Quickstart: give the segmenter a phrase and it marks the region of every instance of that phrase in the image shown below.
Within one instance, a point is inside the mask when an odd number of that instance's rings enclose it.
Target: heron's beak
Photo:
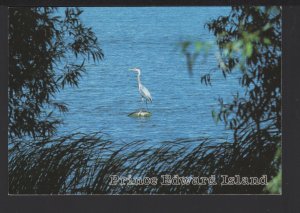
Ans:
[[[129,71],[136,71],[133,69],[129,69]]]

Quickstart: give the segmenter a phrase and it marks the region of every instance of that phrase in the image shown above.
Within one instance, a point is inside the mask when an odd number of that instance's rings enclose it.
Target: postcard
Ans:
[[[282,6],[247,6],[241,6],[146,7],[9,7],[8,134],[8,182],[10,195],[157,195],[278,194],[282,194],[282,165],[281,161],[282,145]]]

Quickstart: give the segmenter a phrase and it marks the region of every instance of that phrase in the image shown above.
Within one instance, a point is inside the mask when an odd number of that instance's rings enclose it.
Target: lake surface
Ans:
[[[92,62],[87,64],[87,74],[83,76],[79,84],[79,88],[67,88],[56,97],[69,105],[69,112],[65,114],[64,119],[65,124],[59,128],[59,132],[67,132],[80,131],[88,133],[101,130],[114,140],[129,142],[135,140],[146,140],[151,144],[168,140],[175,140],[180,138],[217,137],[231,138],[231,133],[225,129],[223,122],[216,125],[210,113],[214,109],[219,110],[217,98],[221,97],[227,100],[231,100],[232,95],[239,89],[237,75],[232,75],[225,80],[221,73],[214,75],[212,87],[201,84],[199,76],[218,66],[214,51],[210,51],[205,61],[200,57],[195,66],[193,75],[189,75],[185,57],[178,47],[178,43],[185,40],[215,42],[215,37],[203,26],[206,22],[221,15],[227,15],[230,11],[230,7],[149,7],[113,8],[105,7],[103,8],[83,8],[82,21],[85,25],[92,27],[99,40],[105,56],[104,60],[96,64]],[[142,82],[151,92],[153,99],[153,103],[148,105],[149,109],[152,113],[151,118],[130,118],[128,114],[141,108],[141,100],[137,86],[136,73],[127,70],[134,67],[139,67],[142,71]]]

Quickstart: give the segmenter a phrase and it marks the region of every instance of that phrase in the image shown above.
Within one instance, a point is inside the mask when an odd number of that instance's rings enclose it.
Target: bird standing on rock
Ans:
[[[141,70],[138,68],[134,68],[129,70],[136,72],[137,73],[138,89],[140,94],[142,98],[142,102],[144,102],[144,98],[146,103],[146,107],[148,110],[147,103],[148,102],[152,103],[152,99],[151,95],[149,91],[141,82],[140,75],[141,77]]]

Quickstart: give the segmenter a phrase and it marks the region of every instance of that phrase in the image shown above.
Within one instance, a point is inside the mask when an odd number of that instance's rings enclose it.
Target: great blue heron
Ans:
[[[136,72],[137,72],[138,89],[140,94],[142,98],[142,101],[143,103],[145,98],[146,102],[146,107],[148,110],[147,103],[147,102],[151,102],[152,104],[152,98],[150,93],[148,89],[143,85],[142,85],[140,77],[141,75],[141,70],[138,68],[134,68],[129,70]]]

